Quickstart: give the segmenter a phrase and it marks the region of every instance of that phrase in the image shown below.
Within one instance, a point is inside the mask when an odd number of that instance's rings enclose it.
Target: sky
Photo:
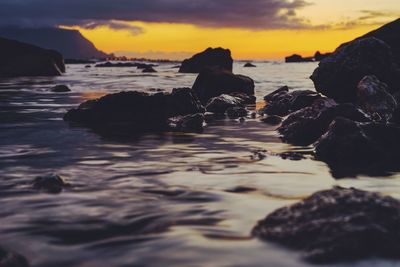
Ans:
[[[78,29],[100,49],[106,52],[135,57],[181,59],[203,50],[208,47],[222,47],[231,49],[234,59],[281,59],[289,54],[298,53],[306,56],[314,54],[318,50],[325,52],[331,51],[341,44],[400,17],[400,0],[67,0],[0,0],[0,26],[41,27],[60,27]]]

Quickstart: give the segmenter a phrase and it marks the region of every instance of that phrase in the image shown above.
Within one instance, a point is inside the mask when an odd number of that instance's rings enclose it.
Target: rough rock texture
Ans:
[[[224,94],[217,97],[215,97],[211,99],[210,100],[206,106],[206,111],[211,112],[219,114],[224,114],[227,110],[228,108],[237,107],[243,107],[242,100],[239,98]]]
[[[242,117],[246,117],[248,113],[247,109],[243,107],[231,107],[226,110],[226,112],[227,116],[231,119],[241,118]]]
[[[357,100],[358,104],[362,110],[369,114],[375,121],[379,121],[386,122],[390,120],[394,112],[397,107],[397,103],[395,99],[388,91],[388,86],[384,83],[380,82],[375,76],[365,76],[360,82],[357,87]]]
[[[263,114],[272,115],[285,116],[293,112],[311,105],[315,100],[323,98],[319,94],[313,91],[307,90],[299,90],[290,92],[288,86],[283,86],[270,94],[264,97],[264,99],[266,102],[266,106],[259,111]]]
[[[362,259],[373,257],[392,258],[400,258],[400,231],[399,227],[400,221],[400,202],[394,198],[375,193],[358,190],[336,187],[330,190],[318,192],[298,203],[291,206],[279,209],[269,215],[255,226],[252,232],[253,235],[265,240],[275,242],[294,249],[303,251],[306,260],[316,263],[329,263]]]
[[[254,82],[251,78],[241,75],[236,75],[230,72],[220,68],[207,68],[202,71],[198,76],[192,88],[203,104],[206,104],[211,98],[216,97],[223,94],[242,93],[248,95],[254,95]]]
[[[38,76],[58,76],[65,72],[65,67],[62,55],[56,51],[43,49],[29,44],[22,43],[17,41],[0,38],[0,77]]]
[[[22,256],[18,254],[8,251],[1,247],[0,248],[0,267],[28,267],[30,266],[27,260]]]
[[[334,101],[330,99],[322,99],[316,101],[310,106],[293,113],[286,119],[278,129],[279,133],[282,135],[282,139],[286,142],[297,145],[310,145],[316,141],[327,131],[330,124],[336,117],[343,117],[362,122],[369,121],[369,118],[352,104],[338,104]]]
[[[168,119],[168,125],[171,130],[179,132],[202,132],[205,119],[203,113],[198,113],[196,114],[192,114],[190,115],[173,117]]]
[[[328,131],[320,138],[316,144],[316,158],[328,163],[334,172],[337,178],[346,174],[351,175],[358,172],[375,173],[380,173],[386,170],[395,169],[399,169],[400,160],[398,156],[400,149],[400,129],[398,126],[376,123],[357,123],[351,120],[341,118],[337,118],[330,126]]]
[[[180,88],[172,90],[172,93],[161,93],[149,94],[135,91],[131,92],[122,92],[114,94],[110,94],[95,100],[86,101],[77,108],[71,110],[64,116],[64,120],[75,123],[94,128],[113,129],[136,132],[147,131],[162,131],[168,128],[167,120],[172,117],[181,116],[199,113],[204,113],[204,108],[195,96],[190,88]]]
[[[33,187],[38,190],[45,191],[49,193],[60,193],[63,189],[63,188],[68,186],[69,185],[65,182],[61,176],[54,174],[50,174],[52,175],[40,176],[35,178],[33,182]]]
[[[318,92],[339,102],[356,102],[357,90],[357,85],[363,77],[370,75],[375,75],[381,81],[389,85],[390,91],[398,90],[399,84],[393,57],[390,47],[382,41],[375,38],[367,38],[363,39],[359,39],[341,46],[330,56],[322,60],[319,65],[310,78],[313,80],[315,87]]]
[[[183,61],[180,67],[179,72],[184,73],[200,73],[204,69],[208,67],[219,67],[228,71],[232,72],[233,66],[233,61],[230,50],[221,48],[209,48],[204,51],[195,55],[191,58]]]
[[[63,85],[57,85],[55,86],[51,89],[53,93],[54,92],[69,92],[72,90],[67,87],[69,86]]]

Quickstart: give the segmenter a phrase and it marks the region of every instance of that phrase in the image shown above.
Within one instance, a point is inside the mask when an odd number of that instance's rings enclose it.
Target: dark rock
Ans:
[[[398,78],[396,78],[396,70],[390,47],[382,41],[374,38],[361,39],[342,45],[330,56],[321,61],[318,68],[314,72],[310,78],[313,80],[315,87],[318,92],[339,102],[356,102],[357,90],[357,85],[365,76],[374,75],[381,81],[387,84],[390,89],[390,93],[394,90],[399,90]]]
[[[381,82],[374,76],[365,76],[360,82],[357,87],[357,98],[358,104],[362,110],[369,114],[375,121],[379,121],[386,122],[391,119],[394,112],[397,107],[397,103],[393,96],[388,93],[388,88],[386,84]]]
[[[278,125],[282,122],[283,118],[276,115],[269,115],[269,116],[262,118],[261,121],[267,124],[272,125]]]
[[[149,94],[141,92],[122,92],[114,94],[110,94],[95,100],[90,100],[83,103],[76,109],[72,109],[64,116],[64,120],[97,129],[102,130],[112,130],[128,132],[161,131],[168,129],[168,124],[167,120],[172,117],[182,116],[191,114],[204,113],[204,108],[195,96],[190,88],[180,88],[172,90],[172,93],[165,93],[161,92],[153,94]]]
[[[33,182],[33,187],[38,190],[44,191],[50,193],[60,193],[63,189],[64,188],[68,186],[68,184],[64,182],[64,181],[61,176],[54,174],[50,174],[52,175],[40,176],[35,178]]]
[[[257,66],[249,62],[245,64],[244,67],[257,67]]]
[[[196,113],[198,114],[192,114],[184,116],[179,116],[171,118],[168,119],[168,125],[171,130],[179,132],[196,132],[198,133],[203,131],[203,125],[205,120],[204,118],[204,114],[200,113]]]
[[[234,119],[242,117],[246,117],[248,113],[247,109],[243,107],[231,107],[226,110],[226,112],[227,116],[231,119]]]
[[[233,193],[244,193],[253,192],[257,190],[257,189],[251,187],[243,186],[236,186],[238,187],[233,187],[235,188],[225,190],[226,192]]]
[[[100,68],[119,67],[137,67],[137,64],[135,63],[120,63],[104,62],[106,63],[101,63],[94,66]]]
[[[289,56],[285,58],[285,62],[288,63],[294,63],[309,62],[313,62],[313,58],[309,57],[304,58],[300,55],[295,54],[290,56]]]
[[[263,97],[266,102],[277,100],[275,99],[280,99],[282,95],[284,96],[289,93],[289,87],[287,86],[283,86],[281,87],[269,94]]]
[[[82,59],[68,59],[68,58],[64,60],[64,63],[68,65],[72,65],[87,64],[91,64],[95,63],[95,61]]]
[[[296,145],[310,145],[316,141],[327,131],[330,124],[336,117],[344,117],[356,121],[365,122],[370,121],[369,118],[352,104],[338,104],[334,101],[330,99],[322,99],[316,101],[310,106],[293,113],[286,119],[278,129],[279,133],[281,134],[284,141]]]
[[[209,48],[204,51],[200,53],[195,55],[191,58],[183,61],[180,67],[179,72],[184,73],[200,73],[204,69],[208,67],[218,67],[225,70],[232,72],[233,66],[233,61],[230,50],[221,48]]]
[[[289,207],[278,209],[259,222],[252,231],[253,235],[267,241],[275,242],[293,249],[304,251],[306,260],[315,263],[330,263],[364,259],[376,257],[387,258],[400,258],[399,250],[400,244],[400,232],[398,226],[400,222],[400,202],[393,198],[376,193],[363,191],[352,188],[348,189],[336,187],[330,190],[322,191],[316,193],[300,202]]]
[[[1,60],[0,65],[0,77],[38,76],[58,76],[65,72],[65,67],[62,55],[56,51],[43,49],[29,44],[21,43],[17,41],[0,38],[0,56]]]
[[[294,152],[286,152],[279,154],[280,157],[285,160],[299,161],[300,160],[305,159],[305,157],[302,153]]]
[[[69,86],[63,85],[57,85],[55,86],[51,89],[53,93],[54,92],[68,92],[72,91],[67,87]]]
[[[256,97],[253,95],[249,95],[244,93],[240,93],[234,92],[235,93],[231,93],[228,95],[241,99],[242,104],[247,105],[255,105],[256,101]]]
[[[206,111],[211,112],[219,114],[224,114],[227,110],[228,108],[237,107],[242,107],[242,100],[238,98],[228,95],[224,94],[217,97],[212,98],[208,103],[206,106]]]
[[[328,131],[320,138],[316,144],[316,158],[325,162],[331,167],[337,177],[356,174],[361,172],[374,174],[375,173],[381,173],[387,170],[399,168],[400,160],[398,156],[400,149],[400,128],[396,126],[377,123],[359,123],[343,118],[337,118],[330,126]]]
[[[28,262],[23,256],[13,252],[8,251],[1,247],[0,248],[0,267],[28,267],[30,266]]]
[[[86,65],[85,68],[91,68],[93,66],[89,65]]]
[[[146,68],[145,68],[141,71],[144,73],[156,73],[157,71],[152,67],[148,67]]]
[[[254,95],[254,82],[251,78],[241,75],[235,75],[228,71],[218,68],[207,68],[202,71],[198,76],[192,88],[203,104],[207,103],[211,98],[224,94],[238,93],[242,93],[248,95]]]
[[[158,66],[154,64],[138,63],[134,63],[135,66],[139,69],[153,69],[151,68]]]
[[[314,56],[314,60],[316,61],[320,61],[327,57],[331,55],[333,53],[321,53],[318,51],[317,51]]]
[[[252,160],[255,161],[259,161],[264,160],[267,156],[266,152],[268,151],[265,150],[256,150],[252,152],[254,153],[250,156],[251,161]]]

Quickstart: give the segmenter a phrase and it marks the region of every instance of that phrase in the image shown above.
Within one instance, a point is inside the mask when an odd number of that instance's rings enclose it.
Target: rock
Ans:
[[[363,191],[352,188],[348,189],[336,187],[330,190],[318,192],[296,204],[276,210],[258,223],[252,230],[252,235],[267,241],[275,242],[293,249],[303,251],[306,260],[315,263],[332,263],[365,259],[378,257],[385,258],[400,258],[399,250],[400,244],[400,232],[398,226],[400,222],[400,202],[396,199],[376,193]]]
[[[241,99],[228,95],[224,94],[217,97],[212,98],[208,103],[206,106],[206,111],[211,112],[219,114],[224,114],[227,110],[228,108],[235,107],[243,107]]]
[[[56,51],[44,49],[39,47],[17,41],[0,38],[0,77],[38,76],[58,76],[65,72],[65,67],[62,55]]]
[[[257,66],[249,62],[245,64],[244,67],[257,67]]]
[[[232,72],[233,66],[233,61],[230,50],[221,48],[209,48],[204,51],[200,53],[195,55],[189,59],[185,59],[182,63],[179,70],[180,73],[200,73],[204,69],[208,67],[218,67],[225,70]]]
[[[282,124],[278,129],[279,132],[282,136],[283,141],[296,145],[310,145],[316,141],[327,131],[330,124],[336,117],[344,117],[355,121],[364,122],[370,121],[366,115],[352,104],[338,104],[334,101],[330,99],[321,99],[316,101],[310,106],[292,113]]]
[[[154,64],[138,63],[134,63],[135,66],[139,69],[153,69],[151,68],[158,66]]]
[[[315,100],[323,98],[319,94],[313,91],[307,90],[300,90],[289,92],[289,88],[286,86],[280,88],[268,95],[263,98],[267,102],[264,108],[260,110],[261,114],[285,116],[292,112],[302,109],[313,104]]]
[[[396,126],[378,123],[358,123],[348,119],[342,118],[337,118],[331,124],[328,131],[320,138],[316,144],[315,154],[317,159],[326,162],[334,172],[334,177],[340,177],[357,174],[361,172],[372,173],[381,173],[393,169],[398,169],[400,162],[398,155],[400,148],[400,128]]]
[[[40,176],[35,178],[33,182],[33,188],[39,190],[44,191],[50,193],[60,193],[68,184],[64,182],[63,178],[61,176],[54,174],[50,174],[52,175]]]
[[[233,193],[247,193],[257,191],[257,189],[251,187],[245,186],[236,186],[236,187],[229,189],[225,190],[226,192]]]
[[[231,107],[226,110],[226,112],[227,116],[231,119],[234,119],[242,117],[246,117],[248,113],[247,109],[243,107]]]
[[[309,62],[313,62],[313,58],[309,57],[304,58],[300,55],[295,54],[290,56],[289,56],[285,58],[285,62],[288,63],[292,63]]]
[[[96,62],[95,61],[82,59],[72,59],[66,58],[64,61],[65,64],[70,65],[88,64],[92,64]]]
[[[267,124],[272,125],[278,125],[282,122],[283,118],[275,115],[270,115],[266,117],[261,119],[261,121]]]
[[[314,56],[314,60],[316,61],[320,61],[327,57],[331,55],[333,53],[324,53],[326,54],[321,53],[318,51],[317,51]]]
[[[168,125],[171,130],[179,132],[194,132],[199,133],[203,131],[203,127],[205,119],[204,114],[200,113],[196,113],[198,114],[194,114],[183,116],[179,116],[171,118],[168,119]]]
[[[294,152],[285,152],[278,155],[282,158],[282,159],[287,160],[297,161],[305,159],[305,157],[302,153]]]
[[[89,65],[86,65],[85,68],[91,68],[93,66]]]
[[[1,247],[0,248],[0,267],[28,267],[30,266],[28,262],[23,256],[13,252],[8,251]]]
[[[86,101],[77,108],[71,110],[64,116],[64,120],[99,130],[132,132],[155,131],[163,131],[168,129],[168,119],[172,117],[182,116],[199,113],[204,113],[204,108],[199,101],[190,88],[178,88],[169,93],[160,92],[155,94],[133,91],[106,95],[98,99]]]
[[[235,93],[230,93],[229,95],[240,99],[243,105],[255,105],[256,101],[256,97],[253,95],[248,95],[244,93],[240,93],[234,92]]]
[[[152,67],[148,67],[146,68],[145,68],[141,71],[144,73],[156,73],[157,71]]]
[[[390,47],[382,41],[374,38],[365,38],[341,45],[332,55],[322,60],[319,65],[310,78],[313,80],[316,90],[320,93],[335,100],[340,103],[347,102],[356,102],[357,92],[357,85],[365,76],[374,75],[381,81],[388,84],[390,94],[395,90],[399,90],[398,78],[396,78],[396,70]]]
[[[254,151],[253,151],[251,156],[250,157],[251,160],[256,161],[260,161],[265,159],[266,158],[267,158],[266,150],[256,150]]]
[[[235,75],[228,71],[218,68],[207,68],[202,71],[198,76],[192,88],[203,104],[207,103],[211,98],[219,96],[223,94],[242,93],[248,95],[254,95],[254,82],[251,78],[241,75]]]
[[[135,63],[120,63],[104,62],[106,63],[101,63],[94,66],[100,68],[117,67],[137,67],[137,64]]]
[[[374,76],[365,76],[359,83],[357,87],[357,98],[358,104],[362,110],[369,114],[374,120],[378,121],[387,122],[391,119],[394,112],[397,107],[397,103],[393,96],[388,93],[388,88],[386,84],[381,82]]]
[[[72,91],[67,87],[69,86],[63,85],[58,85],[54,86],[51,90],[53,92],[68,92]]]

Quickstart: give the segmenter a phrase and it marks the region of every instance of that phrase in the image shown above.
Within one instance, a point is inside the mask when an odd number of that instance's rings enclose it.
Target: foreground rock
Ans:
[[[155,131],[164,131],[169,129],[168,123],[168,119],[174,117],[200,113],[204,113],[204,108],[195,96],[190,88],[179,88],[173,90],[172,93],[161,93],[149,94],[135,91],[131,92],[122,92],[105,96],[95,100],[90,100],[80,105],[78,108],[70,110],[64,117],[65,121],[72,122],[100,130],[132,132]]]
[[[30,266],[27,260],[22,256],[16,253],[8,251],[1,247],[0,248],[0,267],[28,267]]]
[[[181,132],[199,133],[203,131],[203,127],[205,120],[204,114],[202,113],[198,113],[196,114],[181,116],[173,117],[168,119],[168,126],[172,131]]]
[[[229,49],[217,48],[209,48],[204,51],[195,55],[191,58],[183,61],[180,67],[179,72],[184,73],[200,73],[204,69],[208,67],[219,67],[222,69],[232,72],[233,66],[233,60],[231,56],[231,53]]]
[[[38,190],[44,191],[50,193],[60,193],[63,189],[64,188],[69,186],[60,175],[52,174],[51,175],[41,176],[35,178],[33,182],[33,187]]]
[[[294,63],[309,62],[313,62],[313,58],[309,57],[307,57],[305,58],[300,55],[295,54],[290,56],[289,56],[285,58],[285,62],[288,63]]]
[[[352,175],[359,172],[374,174],[385,172],[386,170],[399,169],[400,160],[398,156],[400,149],[400,128],[397,126],[378,123],[357,123],[351,120],[341,118],[337,118],[330,126],[328,131],[320,138],[316,144],[316,158],[323,161],[327,162],[334,172],[334,176],[338,177],[346,175]]]
[[[306,260],[316,263],[330,263],[376,257],[400,259],[400,231],[398,226],[400,222],[400,202],[393,198],[374,193],[353,189],[347,189],[336,187],[330,190],[317,192],[303,201],[292,206],[277,210],[258,223],[252,232],[253,235],[265,240],[279,243],[288,247],[303,251]]]
[[[330,56],[324,59],[320,62],[319,66],[314,72],[311,77],[318,92],[339,102],[356,102],[357,92],[357,85],[365,76],[374,75],[382,82],[386,83],[389,87],[391,93],[396,90],[400,90],[398,74],[394,62],[393,56],[390,47],[382,41],[375,38],[364,38],[348,43],[341,46]]]
[[[244,106],[242,100],[239,98],[224,94],[217,97],[212,98],[208,103],[206,106],[206,111],[215,113],[220,114],[224,114],[227,110],[227,109],[235,107],[242,107]]]
[[[255,95],[254,94],[254,81],[250,78],[246,76],[240,75],[236,75],[226,70],[219,68],[206,68],[199,74],[192,88],[201,101],[201,103],[206,104],[211,98],[219,96],[223,94],[227,94],[240,93],[251,96]]]
[[[58,76],[65,72],[65,67],[62,55],[56,51],[44,49],[28,44],[2,38],[0,38],[0,77],[38,76]]]
[[[291,114],[282,124],[278,129],[279,133],[281,134],[284,141],[295,145],[310,145],[316,141],[328,130],[329,126],[334,119],[338,117],[342,117],[361,122],[367,122],[371,120],[362,112],[352,104],[338,104],[334,101],[330,99],[321,99],[315,101],[312,105]]]

